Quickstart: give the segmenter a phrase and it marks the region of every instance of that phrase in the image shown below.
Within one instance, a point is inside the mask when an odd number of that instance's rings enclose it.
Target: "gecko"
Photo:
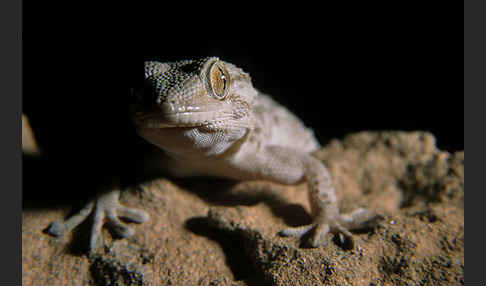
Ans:
[[[327,234],[332,233],[351,248],[355,247],[355,240],[349,230],[374,226],[380,216],[364,208],[359,208],[347,214],[340,213],[334,185],[329,171],[324,163],[310,154],[321,147],[311,129],[305,126],[300,119],[269,96],[254,88],[249,74],[232,64],[215,57],[207,57],[173,62],[144,61],[144,85],[130,90],[132,98],[131,115],[138,135],[163,150],[169,159],[165,161],[163,169],[178,177],[205,176],[221,177],[236,180],[267,180],[286,185],[293,185],[306,182],[312,224],[282,229],[278,235],[303,239],[306,246],[317,247],[327,244]],[[78,213],[64,221],[55,221],[48,228],[48,233],[58,236],[70,231],[92,214],[94,218],[90,239],[90,252],[100,247],[102,228],[105,222],[123,239],[134,235],[134,230],[119,218],[124,218],[132,222],[143,223],[149,219],[148,213],[144,210],[123,206],[119,201],[119,190],[117,189],[100,195],[89,203]]]

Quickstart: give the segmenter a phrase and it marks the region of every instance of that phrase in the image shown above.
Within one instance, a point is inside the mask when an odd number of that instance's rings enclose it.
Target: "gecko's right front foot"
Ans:
[[[50,224],[47,231],[50,234],[57,237],[71,231],[80,224],[92,213],[94,220],[90,236],[90,253],[101,247],[101,230],[105,221],[106,221],[113,231],[122,238],[126,238],[131,236],[134,234],[134,230],[118,219],[123,218],[133,222],[140,223],[147,221],[149,217],[148,213],[142,210],[133,208],[126,207],[120,204],[119,199],[119,191],[114,191],[107,193],[90,202],[76,214],[71,217],[64,222],[56,221]]]
[[[366,209],[360,208],[349,214],[344,214],[336,215],[333,219],[328,219],[323,222],[315,222],[311,224],[297,227],[293,227],[282,230],[278,234],[286,237],[290,236],[295,237],[302,238],[306,237],[305,245],[311,247],[319,247],[327,244],[327,234],[332,233],[338,236],[341,245],[346,249],[353,249],[357,246],[355,240],[349,230],[365,228],[371,228],[377,225],[377,223],[383,219],[383,216],[367,211]]]

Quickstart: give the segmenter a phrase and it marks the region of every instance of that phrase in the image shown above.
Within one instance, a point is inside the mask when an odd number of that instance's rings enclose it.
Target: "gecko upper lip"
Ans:
[[[211,122],[219,121],[223,121],[231,118],[232,114],[230,109],[222,108],[212,110],[210,109],[203,109],[189,108],[179,108],[177,110],[166,108],[162,110],[158,109],[158,110],[151,109],[151,110],[136,112],[134,114],[134,119],[137,123],[137,125],[149,128],[158,128],[181,127],[192,127],[205,126],[211,124]]]
[[[196,127],[208,125],[207,115],[208,112],[201,111],[197,112],[174,112],[168,113],[150,114],[139,116],[135,116],[134,120],[137,124],[137,125],[149,128],[163,128],[186,127]]]

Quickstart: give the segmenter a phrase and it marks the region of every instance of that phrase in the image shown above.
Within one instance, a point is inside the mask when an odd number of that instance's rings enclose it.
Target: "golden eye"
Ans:
[[[220,99],[224,99],[229,91],[230,79],[228,71],[225,68],[222,62],[218,61],[211,66],[209,72],[209,79],[212,91],[215,98]]]

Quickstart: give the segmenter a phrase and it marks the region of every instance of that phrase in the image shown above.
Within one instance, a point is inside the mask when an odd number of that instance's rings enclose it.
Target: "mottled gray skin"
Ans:
[[[313,220],[312,224],[283,230],[279,233],[284,236],[305,237],[307,245],[314,247],[325,244],[329,232],[337,234],[353,248],[354,242],[352,235],[348,230],[373,225],[378,217],[363,209],[359,209],[349,214],[340,214],[330,173],[323,163],[309,154],[320,147],[312,132],[295,116],[268,96],[261,93],[253,87],[249,75],[232,64],[212,57],[168,63],[145,62],[145,86],[133,92],[137,102],[132,106],[133,118],[139,135],[166,152],[170,160],[159,163],[161,168],[181,177],[208,175],[241,180],[269,180],[283,184],[295,184],[306,181]],[[55,236],[71,230],[95,210],[95,221],[92,232],[91,251],[99,249],[102,223],[106,220],[123,238],[133,234],[133,230],[119,220],[121,216],[140,223],[148,220],[148,214],[141,210],[123,207],[118,201],[118,190],[100,196],[82,211],[65,222],[54,222],[48,231]]]
[[[137,92],[136,96],[145,103],[136,108],[134,119],[139,134],[148,141],[164,150],[172,159],[167,166],[173,174],[181,176],[208,175],[243,180],[269,180],[283,184],[296,184],[303,181],[308,182],[308,194],[312,210],[313,224],[284,230],[279,234],[302,237],[310,231],[307,244],[316,247],[326,243],[328,231],[342,236],[353,246],[354,240],[348,230],[371,225],[376,217],[363,209],[359,209],[350,214],[344,215],[339,213],[335,192],[329,171],[321,162],[310,155],[310,153],[320,147],[311,130],[305,127],[302,122],[285,108],[253,87],[249,75],[230,63],[212,57],[171,63],[145,62],[145,71],[146,89]]]

